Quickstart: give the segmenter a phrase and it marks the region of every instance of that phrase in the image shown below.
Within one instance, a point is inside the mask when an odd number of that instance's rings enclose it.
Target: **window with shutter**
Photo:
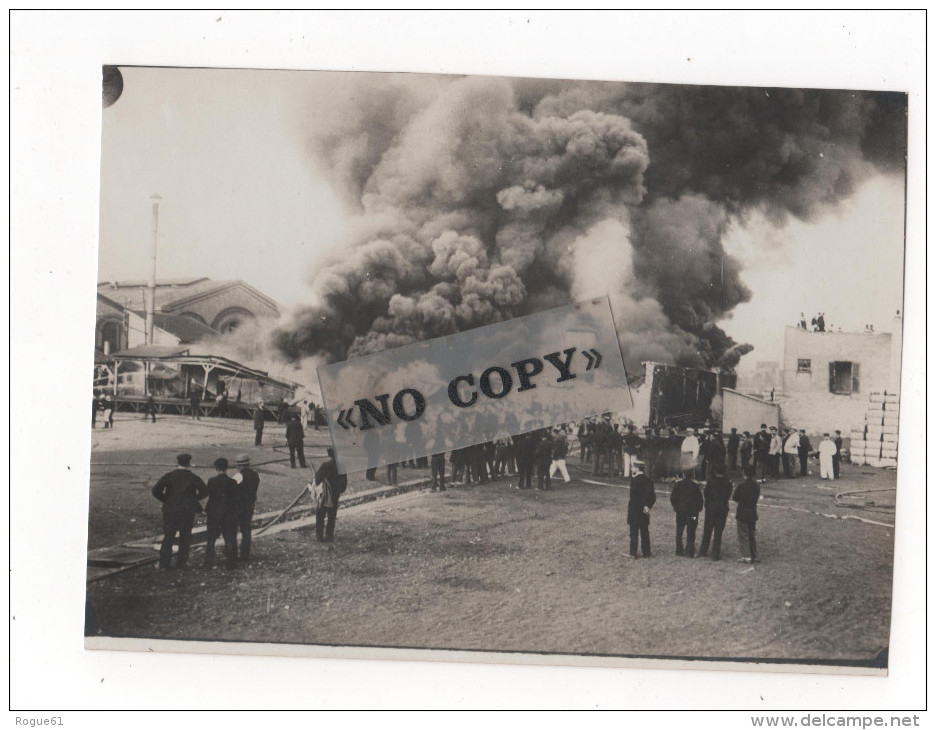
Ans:
[[[848,395],[857,391],[858,383],[858,364],[847,361],[837,361],[829,363],[829,391],[836,394]]]

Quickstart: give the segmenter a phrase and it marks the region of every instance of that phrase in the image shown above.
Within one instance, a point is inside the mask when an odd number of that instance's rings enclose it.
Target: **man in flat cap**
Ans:
[[[767,425],[762,423],[758,432],[754,435],[753,442],[753,447],[754,463],[757,479],[764,480],[767,475],[771,437],[767,430]]]
[[[190,553],[191,535],[196,513],[203,511],[199,502],[206,494],[206,484],[190,470],[192,459],[191,454],[183,453],[176,456],[177,468],[161,477],[153,487],[151,494],[163,504],[163,538],[160,550],[159,568],[164,569],[171,568],[172,547],[178,533],[177,568],[184,568]]]
[[[298,456],[299,463],[302,468],[306,468],[304,449],[304,429],[297,415],[292,415],[289,419],[286,429],[286,439],[289,452],[291,468],[296,469],[296,457]]]
[[[248,454],[241,454],[236,458],[237,472],[233,477],[238,486],[236,493],[236,523],[241,535],[240,548],[240,560],[246,563],[250,557],[252,526],[252,522],[258,491],[260,478],[258,473],[250,468],[250,459]]]
[[[704,505],[703,493],[699,484],[693,480],[693,472],[687,470],[683,474],[683,478],[674,485],[671,493],[670,502],[676,514],[676,556],[695,557],[696,533],[698,523],[698,516]],[[684,531],[686,536],[686,543],[684,548],[683,537]]]
[[[704,557],[708,555],[710,543],[712,547],[712,559],[718,561],[721,557],[721,550],[722,536],[729,512],[729,501],[733,492],[733,485],[724,475],[725,470],[723,465],[717,465],[713,478],[707,482],[704,491],[704,518],[703,535],[698,557]]]
[[[224,540],[224,550],[227,568],[236,568],[237,548],[237,483],[227,475],[228,463],[226,458],[220,457],[213,464],[216,474],[207,481],[208,502],[206,506],[207,518],[207,541],[204,567],[213,567],[215,556],[215,544],[219,534]]]

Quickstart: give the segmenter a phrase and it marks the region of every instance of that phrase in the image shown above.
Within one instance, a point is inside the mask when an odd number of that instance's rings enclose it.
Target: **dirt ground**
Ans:
[[[253,468],[261,475],[261,487],[258,494],[257,513],[281,510],[291,503],[309,480],[309,470],[291,469],[285,438],[285,426],[267,422],[261,447],[255,447],[252,422],[246,420],[206,418],[196,421],[188,417],[160,416],[154,425],[135,414],[118,413],[114,430],[94,429],[92,441],[88,548],[92,549],[150,537],[161,533],[161,507],[150,492],[159,477],[176,466],[175,456],[183,450],[192,454],[195,473],[206,480],[215,473],[211,463],[222,455],[233,465],[238,454],[245,453],[250,456]],[[332,444],[327,430],[306,428],[305,449],[306,463],[318,467],[326,457],[324,449]],[[386,483],[385,470],[380,469],[377,482],[367,482],[360,473],[349,478],[349,493]],[[428,470],[400,469],[397,480],[402,481],[427,474]]]
[[[626,488],[622,480],[591,477],[572,461],[573,481],[548,492],[516,490],[509,478],[491,484],[416,495],[339,512],[335,544],[319,545],[308,527],[263,537],[255,543],[255,560],[238,570],[157,571],[150,566],[91,583],[87,592],[101,635],[114,636],[642,656],[871,661],[888,645],[892,582],[893,521],[893,472],[847,465],[833,489],[815,476],[767,482],[764,487],[757,533],[761,564],[741,565],[733,515],[726,526],[723,561],[674,556],[674,517],[668,501],[669,483],[660,483],[651,521],[652,558],[633,560],[627,557]],[[158,506],[146,486],[171,463],[180,430],[198,463],[207,464],[218,454],[284,458],[269,447],[254,451],[249,424],[156,424],[150,449],[129,448],[143,421],[94,438],[89,545],[93,546],[158,533]],[[261,510],[285,506],[304,481],[279,461],[262,466]],[[836,491],[873,490],[854,499],[877,504],[861,509],[834,505]],[[274,426],[263,438],[273,446],[284,441]],[[833,518],[853,515],[885,524]],[[401,469],[400,480],[413,475]]]

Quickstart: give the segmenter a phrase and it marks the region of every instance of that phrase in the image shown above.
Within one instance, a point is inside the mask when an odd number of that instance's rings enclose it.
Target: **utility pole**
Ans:
[[[155,313],[156,271],[158,232],[159,205],[162,197],[154,193],[151,197],[152,205],[152,234],[148,288],[148,294],[145,309],[145,343],[149,345],[154,343]]]

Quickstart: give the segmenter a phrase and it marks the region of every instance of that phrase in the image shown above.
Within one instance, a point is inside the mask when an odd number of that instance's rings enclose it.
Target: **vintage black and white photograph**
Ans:
[[[273,655],[284,645],[466,651],[566,659],[703,659],[887,670],[891,621],[900,410],[908,96],[894,91],[673,84],[429,74],[150,67],[127,64],[102,68],[100,231],[90,408],[91,447],[85,645],[112,648],[125,639],[260,643]],[[542,337],[517,323],[589,301],[605,302],[613,319],[610,337],[564,323]],[[339,395],[329,368],[379,361],[393,358],[399,383],[387,390],[358,364],[356,381]],[[420,423],[420,397],[436,381],[453,414]],[[421,344],[479,331],[441,367]],[[580,396],[600,374],[628,397],[591,405]],[[366,469],[345,470],[342,449],[359,447]],[[394,462],[367,444],[377,436],[395,440]],[[495,336],[521,354],[499,356],[485,345]],[[572,395],[553,405],[548,387],[558,381]],[[442,432],[463,434],[456,449]]]

